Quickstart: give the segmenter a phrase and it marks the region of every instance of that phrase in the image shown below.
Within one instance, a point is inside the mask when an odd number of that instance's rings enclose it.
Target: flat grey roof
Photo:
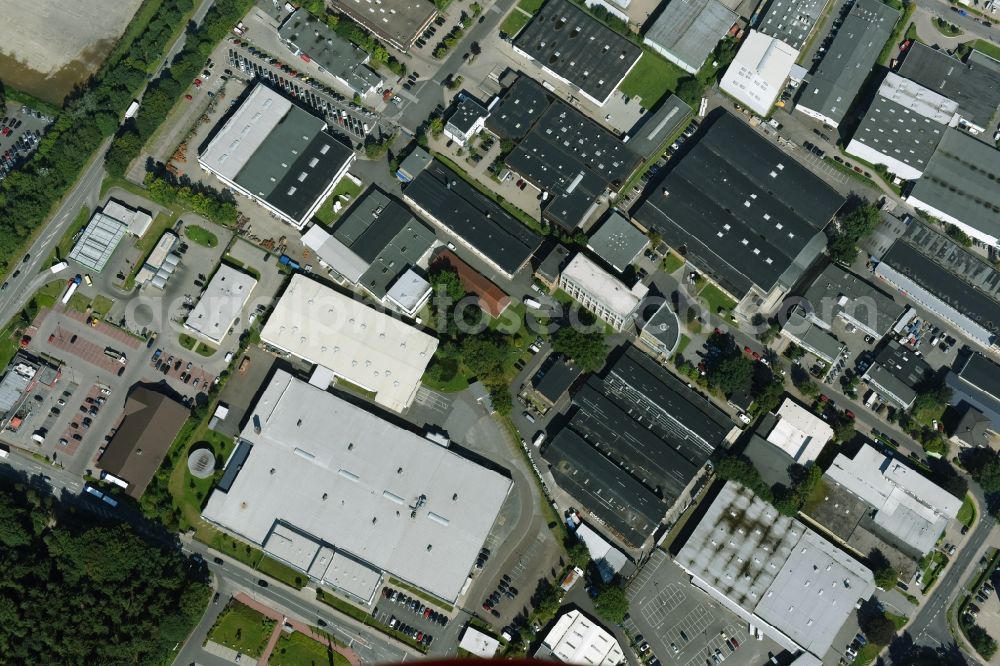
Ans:
[[[992,129],[990,123],[1000,104],[1000,62],[974,50],[964,63],[941,50],[932,48],[918,41],[914,41],[909,48],[901,65],[897,71],[902,76],[958,102],[962,116],[988,132]]]
[[[633,263],[649,242],[648,237],[626,219],[616,212],[612,212],[598,230],[591,235],[587,245],[597,256],[614,269],[620,273]]]
[[[797,310],[790,313],[782,331],[795,339],[810,352],[821,357],[824,361],[831,362],[838,357],[844,348],[844,344],[827,331],[815,325],[799,311]]]
[[[827,3],[827,0],[772,0],[763,13],[755,29],[780,40],[800,51]]]
[[[656,339],[668,350],[673,350],[679,336],[679,322],[678,318],[669,302],[665,302],[660,307],[646,323],[642,330]]]
[[[904,306],[896,303],[892,298],[878,287],[847,271],[835,264],[830,263],[804,293],[804,297],[812,307],[815,316],[830,325],[835,317],[843,313],[853,319],[865,323],[868,327],[882,335],[886,334],[904,311]]]
[[[738,15],[717,0],[670,0],[660,15],[647,30],[644,36],[644,42],[659,50],[665,51],[696,70],[700,68],[716,46],[738,19]]]
[[[430,0],[394,0],[390,3],[386,3],[382,0],[328,0],[329,5],[335,10],[344,13],[377,36],[405,50],[415,41],[420,32],[437,14],[435,4]]]
[[[568,264],[572,257],[568,249],[564,246],[560,244],[556,244],[541,262],[535,272],[542,277],[550,282],[556,282],[565,266]]]
[[[875,64],[899,17],[899,12],[878,0],[857,0],[851,8],[815,72],[810,77],[798,99],[799,103],[839,123],[844,119],[852,103]]]
[[[921,176],[914,185],[908,196],[919,200],[971,227],[991,236],[1000,237],[1000,184],[996,183],[1000,171],[1000,150],[954,128],[947,128]]]
[[[453,126],[463,134],[467,133],[475,123],[479,119],[487,116],[488,112],[479,102],[467,95],[466,94],[458,104],[455,110],[448,119],[447,124]]]
[[[400,164],[397,174],[402,174],[407,182],[416,176],[421,171],[429,165],[432,160],[432,158],[428,152],[420,146],[416,146],[413,150]]]
[[[312,16],[306,9],[300,8],[290,15],[279,28],[278,33],[281,38],[293,44],[310,58],[329,72],[345,81],[356,93],[363,94],[381,84],[381,77],[366,66],[369,57],[367,53],[331,29],[325,21],[321,21]]]
[[[256,544],[263,544],[278,520],[298,530],[446,600],[456,599],[512,485],[510,480],[412,432],[406,431],[356,406],[278,370],[252,409],[241,438],[254,444],[227,491],[214,491],[202,516]]]
[[[644,158],[651,157],[664,143],[668,139],[689,122],[694,113],[691,107],[672,93],[667,99],[663,101],[655,111],[646,111],[629,132],[629,139],[627,144],[630,150]]]
[[[801,263],[811,245],[843,204],[843,196],[732,114],[724,111],[696,141],[694,147],[675,164],[663,180],[632,214],[644,227],[658,231],[673,248],[686,247],[688,259],[739,298],[756,285],[766,293],[791,269]]]
[[[550,0],[545,3],[532,20],[518,35],[514,41],[514,46],[535,59],[538,63],[579,88],[593,99],[603,102],[619,84],[641,55],[641,48],[566,0]]]
[[[128,225],[101,212],[95,212],[81,236],[67,258],[97,272],[102,271],[120,242],[127,232]]]

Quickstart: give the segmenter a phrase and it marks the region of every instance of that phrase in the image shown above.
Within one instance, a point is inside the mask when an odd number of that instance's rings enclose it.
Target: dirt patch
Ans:
[[[90,0],[86,2],[68,3],[61,0],[36,0],[32,2],[5,3],[3,20],[0,24],[0,68],[5,84],[21,89],[49,102],[60,104],[67,93],[99,68],[141,3],[141,0]]]

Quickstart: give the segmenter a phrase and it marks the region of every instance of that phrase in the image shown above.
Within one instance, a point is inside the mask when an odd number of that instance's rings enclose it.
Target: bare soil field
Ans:
[[[142,0],[87,0],[83,2],[68,2],[64,0],[35,0],[3,3],[3,16],[0,22],[0,74],[4,83],[59,105],[67,93],[97,70],[140,5]]]

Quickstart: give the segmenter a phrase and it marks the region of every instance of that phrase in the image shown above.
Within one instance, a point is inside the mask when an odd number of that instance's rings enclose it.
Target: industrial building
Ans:
[[[402,412],[411,404],[420,385],[420,380],[438,345],[437,339],[403,322],[369,307],[362,302],[296,273],[261,331],[261,341],[268,347],[299,358],[317,366],[312,382],[324,389],[338,376],[375,394],[374,402],[396,412]]]
[[[771,0],[759,18],[754,28],[758,31],[776,38],[798,51],[802,49],[809,37],[826,4],[825,0]]]
[[[617,666],[625,662],[625,655],[614,635],[578,610],[574,609],[560,616],[552,628],[542,640],[542,644],[534,655],[536,659],[553,660],[577,666]]]
[[[258,83],[216,127],[210,140],[199,152],[199,165],[232,189],[248,197],[285,222],[300,230],[306,225],[345,174],[355,158],[353,149],[328,133],[325,122],[262,83]]]
[[[945,50],[935,49],[914,39],[897,71],[899,75],[958,103],[959,126],[975,134],[986,132],[993,128],[993,120],[1000,105],[1000,62],[975,49],[970,52],[964,62],[950,55]]]
[[[407,157],[402,160],[396,172],[397,178],[403,183],[407,183],[411,181],[434,160],[429,153],[420,146],[416,146]]]
[[[0,379],[0,427],[9,428],[16,431],[20,426],[20,419],[24,418],[24,413],[32,410],[34,406],[26,401],[29,394],[38,386],[54,387],[61,375],[60,370],[50,365],[44,360],[29,354],[23,350],[19,350],[11,360]]]
[[[631,142],[626,143],[576,109],[558,99],[529,77],[520,75],[491,108],[485,127],[502,140],[513,141],[517,147],[506,156],[506,165],[543,192],[542,215],[549,222],[571,231],[583,224],[599,207],[598,199],[606,192],[619,192],[645,156],[632,151]]]
[[[831,366],[846,350],[846,345],[830,333],[826,327],[821,327],[801,308],[796,308],[789,312],[786,322],[781,329],[780,334],[784,337]]]
[[[662,181],[632,214],[642,228],[658,232],[669,246],[684,251],[684,258],[742,304],[736,310],[751,317],[753,311],[772,313],[826,247],[824,229],[845,200],[828,185],[734,115],[723,112],[702,133],[691,140],[695,145],[675,163]]]
[[[658,154],[665,145],[676,133],[688,125],[693,115],[693,111],[689,105],[675,95],[671,93],[666,99],[659,103],[655,110],[648,110],[643,113],[623,139],[633,153],[644,157]]]
[[[632,564],[626,555],[585,523],[579,523],[574,532],[575,536],[586,545],[592,561],[602,579],[606,583],[611,583],[615,576],[629,569],[633,571]]]
[[[783,516],[772,506],[735,481],[725,484],[675,558],[676,563],[690,575],[692,584],[742,619],[759,627],[766,636],[792,652],[803,650],[822,660],[830,649],[839,631],[852,616],[858,603],[869,599],[875,591],[873,576],[870,570],[794,518]]]
[[[472,656],[485,659],[489,659],[494,657],[499,649],[500,645],[497,639],[484,633],[467,624],[459,642],[459,648],[464,650]]]
[[[531,21],[517,36],[513,43],[514,51],[536,62],[543,71],[569,86],[596,105],[602,106],[639,60],[642,49],[627,38],[619,34],[567,0],[551,0],[544,4]]]
[[[412,317],[425,303],[430,291],[430,285],[422,274],[436,241],[434,231],[416,219],[408,208],[378,187],[372,186],[365,190],[347,211],[342,214],[330,232],[315,223],[302,236],[303,244],[314,252],[321,265],[366,291],[383,304]]]
[[[642,324],[638,340],[653,354],[664,361],[672,355],[678,344],[680,336],[680,323],[671,303],[665,300],[663,303],[648,320]]]
[[[221,264],[202,293],[196,306],[188,315],[184,325],[185,329],[204,338],[218,346],[241,313],[257,283],[253,277],[225,264]]]
[[[1000,365],[982,354],[974,352],[959,361],[955,368],[947,374],[946,382],[952,393],[951,403],[964,417],[971,412],[982,417],[968,416],[976,424],[981,423],[984,430],[1000,433]],[[972,445],[984,445],[983,437]],[[962,429],[956,428],[956,434]]]
[[[810,320],[826,330],[831,330],[834,321],[837,317],[866,334],[878,339],[886,336],[903,314],[905,308],[878,287],[831,262],[806,290],[802,297],[808,302],[808,316]]]
[[[891,35],[900,12],[879,0],[857,0],[852,6],[815,71],[808,79],[799,95],[795,108],[829,126],[836,129],[843,120],[876,62],[881,51]]]
[[[873,164],[882,165],[902,180],[915,180],[921,176],[947,128],[958,125],[957,103],[914,82],[889,72],[879,88],[875,98],[844,151]]]
[[[787,454],[795,464],[806,466],[815,461],[827,443],[833,439],[834,435],[832,427],[819,417],[787,396],[775,413],[776,419],[764,437],[767,441]]]
[[[452,603],[458,597],[512,485],[510,479],[462,457],[448,448],[402,428],[278,369],[251,410],[237,448],[202,514],[204,519],[258,547],[321,583],[366,602],[374,596],[383,573]]]
[[[419,35],[428,28],[437,15],[436,6],[432,0],[394,0],[390,3],[379,0],[327,0],[328,6],[337,12],[343,13],[386,44],[403,52],[407,52]]]
[[[649,244],[649,238],[617,212],[613,211],[600,228],[590,236],[587,246],[593,253],[605,263],[619,273],[623,273],[627,268],[633,264]]]
[[[142,385],[133,389],[127,397],[123,412],[123,420],[96,463],[102,471],[125,483],[127,494],[136,499],[140,498],[151,481],[180,430],[191,414],[188,408],[164,394]]]
[[[761,116],[768,116],[784,86],[799,55],[797,50],[774,36],[755,30],[750,30],[749,35],[744,41],[735,57],[727,69],[720,83],[720,89]]]
[[[996,180],[1000,170],[1000,150],[954,128],[947,128],[921,176],[906,193],[906,203],[942,221],[955,225],[969,236],[991,246],[1000,244],[1000,188]]]
[[[954,519],[962,505],[962,501],[894,457],[885,455],[869,445],[863,445],[852,459],[842,453],[837,456],[823,478],[839,485],[863,500],[874,509],[873,523],[893,539],[896,546],[909,551],[917,559],[934,549],[939,538],[950,520]]]
[[[484,128],[489,112],[477,101],[463,92],[460,100],[445,124],[443,132],[446,137],[462,146],[464,146]]]
[[[149,285],[162,290],[181,262],[181,256],[173,251],[180,243],[178,236],[172,230],[168,230],[163,233],[137,273],[135,279],[136,284],[142,286]]]
[[[1000,333],[1000,272],[991,264],[957,244],[949,238],[916,221],[911,221],[902,236],[892,244],[875,267],[874,275],[906,295],[908,299],[954,326],[960,333],[984,349],[993,348]]]
[[[96,272],[101,272],[111,257],[120,242],[128,233],[129,223],[107,214],[102,210],[94,213],[67,258],[72,261],[86,268]]]
[[[602,268],[582,253],[578,253],[562,271],[559,282],[560,288],[586,308],[617,331],[622,331],[635,319],[649,288],[640,281],[630,288]]]
[[[299,8],[287,17],[278,30],[278,36],[294,55],[304,60],[310,60],[316,63],[349,90],[362,97],[380,91],[383,83],[381,77],[367,65],[370,59],[369,54],[335,32],[325,21],[312,16],[306,8]]]
[[[445,165],[436,160],[404,188],[404,201],[425,218],[443,230],[457,237],[460,242],[504,277],[510,279],[527,264],[542,242],[541,238]]]
[[[933,376],[933,369],[918,353],[895,340],[889,340],[886,346],[881,349],[863,375],[862,380],[884,400],[891,403],[899,409],[907,410],[912,406],[922,385]]]
[[[559,481],[564,469],[550,450],[543,451],[560,485],[615,535],[632,546],[640,546],[668,511],[683,500],[714,450],[726,441],[734,427],[728,417],[710,402],[637,349],[628,347],[602,377],[592,376],[573,396],[575,411],[571,411],[568,423],[555,437],[564,441],[563,449],[592,448],[598,457],[608,462],[603,469],[593,462],[590,482],[574,478],[571,488]],[[601,497],[612,488],[627,489],[640,499],[652,490],[658,502],[620,505]],[[597,497],[575,493],[581,484]],[[632,520],[634,511],[643,510],[644,521]],[[630,480],[621,485],[623,477]]]
[[[737,14],[717,0],[671,0],[643,36],[643,42],[665,58],[690,74],[696,75],[717,44],[729,31],[738,20]]]

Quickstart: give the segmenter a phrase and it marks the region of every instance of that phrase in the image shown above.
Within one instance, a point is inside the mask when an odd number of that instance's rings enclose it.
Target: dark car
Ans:
[[[269,582],[263,579],[259,579],[257,582],[258,586],[263,587],[265,588],[269,586]]]
[[[119,376],[119,377],[123,375],[125,370],[124,366],[118,369],[117,376]]]
[[[219,600],[220,596],[221,595],[217,592],[216,592],[213,597],[213,604],[217,604]]]
[[[75,333],[74,335],[72,335],[70,339],[70,343],[72,344],[76,342],[78,337]]]
[[[224,562],[222,558],[218,557],[213,557],[213,562],[220,565],[224,564]]]

